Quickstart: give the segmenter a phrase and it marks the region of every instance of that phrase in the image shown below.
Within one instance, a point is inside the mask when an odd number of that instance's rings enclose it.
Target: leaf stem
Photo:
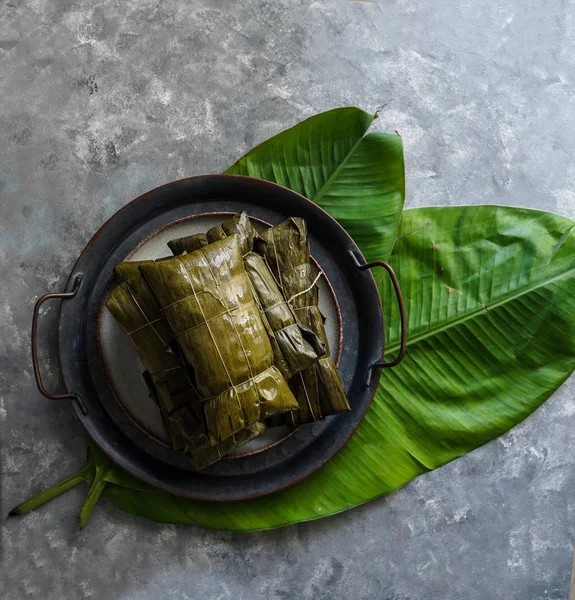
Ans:
[[[87,481],[88,472],[90,467],[87,464],[82,470],[50,487],[39,494],[19,504],[9,512],[9,516],[15,516],[25,514],[67,491],[82,482]]]
[[[94,508],[106,486],[107,482],[105,478],[108,472],[106,470],[100,477],[96,476],[94,480],[78,515],[78,519],[80,524],[80,528],[84,528],[86,525],[92,513]]]

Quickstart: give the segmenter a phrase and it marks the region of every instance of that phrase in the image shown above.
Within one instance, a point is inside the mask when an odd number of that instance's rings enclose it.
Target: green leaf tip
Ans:
[[[9,512],[8,516],[16,516],[25,514],[43,505],[53,499],[83,482],[89,481],[90,475],[90,465],[86,465],[83,469],[69,477],[44,490],[38,494],[22,502],[16,506]]]

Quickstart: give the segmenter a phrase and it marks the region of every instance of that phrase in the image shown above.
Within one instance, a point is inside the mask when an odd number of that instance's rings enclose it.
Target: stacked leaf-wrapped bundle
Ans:
[[[255,229],[246,213],[243,212],[232,217],[220,225],[211,229],[205,234],[198,234],[173,240],[167,244],[175,255],[187,252],[192,252],[208,244],[236,234],[240,245],[245,269],[265,326],[268,331],[276,365],[286,379],[290,379],[300,372],[315,364],[318,357],[325,353],[325,347],[321,339],[314,332],[298,323],[295,313],[284,297],[261,254],[265,253],[267,245]]]
[[[115,275],[116,285],[106,305],[130,338],[146,369],[144,376],[152,397],[158,405],[172,449],[186,454],[198,469],[208,466],[260,434],[264,430],[263,419],[270,425],[307,423],[349,409],[341,381],[329,352],[310,256],[306,225],[301,219],[291,219],[259,235],[246,214],[241,212],[206,232],[170,241],[169,246],[175,256],[154,261],[126,262],[116,266]]]
[[[264,428],[263,423],[255,423],[232,438],[215,447],[209,446],[200,398],[192,381],[192,375],[182,360],[177,347],[170,343],[172,332],[154,296],[139,272],[139,266],[153,261],[119,263],[114,272],[116,285],[107,301],[107,307],[129,337],[136,351],[147,370],[144,375],[150,394],[159,406],[162,419],[172,450],[186,453],[196,468],[201,469],[217,461],[240,445],[249,441],[261,433]]]
[[[245,428],[263,419],[299,409],[298,404],[281,373],[275,365],[270,340],[254,297],[249,279],[243,265],[241,244],[237,235],[232,235],[192,252],[140,266],[140,270],[153,292],[157,300],[187,363],[193,368],[196,387],[200,396],[210,444],[215,445],[234,436]]]
[[[155,397],[160,405],[163,422],[171,440],[180,438],[167,417],[175,409],[198,399],[177,354],[168,350],[172,334],[170,327],[163,317],[161,310],[148,286],[139,273],[139,266],[151,261],[120,263],[114,270],[115,281],[118,285],[112,290],[106,304],[113,316],[126,333],[148,372],[148,385],[153,384],[156,388]],[[201,433],[201,421],[192,419],[188,428],[190,436],[194,438]],[[179,441],[177,450],[185,449]]]
[[[310,250],[306,222],[298,218],[291,218],[263,232],[262,236],[267,244],[266,256],[267,262],[283,293],[297,316],[299,323],[313,331],[325,345],[326,352],[314,365],[290,379],[289,384],[297,399],[300,409],[297,413],[293,413],[285,422],[303,423],[318,420],[328,415],[346,411],[350,408],[337,368],[331,357],[324,325],[324,319],[318,307],[318,293],[313,270],[310,260]]]

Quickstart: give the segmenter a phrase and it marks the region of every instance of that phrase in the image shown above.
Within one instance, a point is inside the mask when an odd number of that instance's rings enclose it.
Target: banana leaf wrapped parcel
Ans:
[[[169,374],[163,378],[159,378],[146,370],[142,375],[148,388],[149,394],[159,408],[163,423],[172,451],[188,453],[191,449],[201,444],[201,439],[205,434],[205,427],[201,413],[201,405],[194,389],[190,389],[190,384],[186,379],[181,386],[177,387],[185,370],[181,369]],[[179,420],[170,418],[171,414],[180,414]],[[190,401],[190,392],[194,395],[195,400]],[[196,405],[200,407],[199,411],[195,409]]]
[[[219,225],[213,227],[205,233],[199,233],[179,238],[174,239],[168,242],[168,246],[174,255],[177,255],[194,251],[209,244],[232,235],[237,235],[243,257],[247,252],[255,251],[261,254],[265,253],[265,243],[257,231],[253,226],[246,212],[237,213]]]
[[[149,263],[153,265],[153,261],[122,262],[114,269],[114,278],[116,285],[111,292],[106,303],[108,309],[129,338],[140,359],[155,382],[171,378],[173,389],[180,389],[189,382],[183,367],[181,359],[177,352],[170,351],[170,343],[173,336],[172,331],[161,310],[151,290],[139,272],[139,266]],[[192,390],[186,390],[187,396],[181,402],[186,403],[197,399],[197,394]]]
[[[300,405],[300,411],[287,418],[297,424],[318,420],[328,415],[351,410],[336,366],[331,357],[324,324],[324,319],[318,307],[318,292],[310,259],[309,240],[305,221],[298,218],[291,218],[261,233],[267,245],[266,260],[284,295],[289,302],[298,318],[299,323],[313,331],[325,345],[326,353],[319,358],[315,365],[290,379],[289,384]]]
[[[203,421],[202,410],[200,401],[192,403],[178,405],[178,393],[174,394],[165,389],[165,381],[154,383],[149,373],[145,371],[144,378],[150,391],[150,395],[160,406],[164,407],[171,402],[175,407],[172,413],[167,417],[164,423],[166,428],[170,433],[170,439],[172,450],[184,452],[195,468],[199,471],[217,462],[231,453],[237,448],[251,441],[263,433],[265,426],[262,422],[258,422],[245,428],[233,436],[215,446],[209,445],[207,435],[203,434],[202,438],[191,439],[185,432],[189,430],[188,425],[189,419],[199,418]],[[162,411],[163,419],[166,412]]]
[[[236,447],[253,439],[264,430],[263,424],[257,423],[218,447],[209,446],[201,402],[189,372],[177,347],[170,343],[173,334],[154,296],[139,271],[140,265],[154,261],[122,262],[114,270],[116,286],[111,292],[106,305],[121,327],[129,336],[133,346],[147,370],[143,375],[151,395],[158,405],[171,450],[185,453],[198,471],[206,467],[233,451]]]
[[[169,420],[168,416],[173,410],[192,403],[199,402],[199,396],[189,381],[185,369],[176,353],[167,351],[173,334],[149,287],[139,273],[138,267],[142,262],[124,262],[117,266],[114,272],[117,285],[112,291],[106,303],[107,308],[127,335],[146,369],[148,387],[152,384],[163,392],[154,394],[154,398],[159,406],[164,426],[174,451],[185,451],[189,445],[180,441],[185,437],[179,426]],[[191,412],[186,424],[187,437],[198,440],[206,433],[202,417]]]
[[[210,444],[216,445],[262,419],[298,409],[298,404],[279,370],[274,364],[271,344],[253,295],[248,277],[243,266],[241,247],[237,235],[232,235],[187,254],[141,265],[140,270],[157,300],[187,363],[193,368],[196,386],[201,398]]]
[[[266,248],[265,242],[253,225],[249,217],[244,210],[225,221],[220,225],[214,227],[207,231],[206,236],[208,244],[232,235],[237,235],[243,256],[252,251],[261,255],[265,254]]]
[[[241,249],[245,268],[257,303],[270,338],[275,364],[287,380],[316,363],[317,357],[325,353],[324,343],[314,332],[298,323],[295,313],[284,297],[261,254],[265,252],[267,245],[251,223],[247,213],[243,212],[229,219],[220,225],[209,230],[205,235],[199,234],[173,240],[168,244],[174,253],[192,252],[202,245],[217,241],[232,235],[237,235]]]
[[[168,242],[168,246],[174,256],[192,252],[209,244],[205,232],[192,235],[175,239]]]

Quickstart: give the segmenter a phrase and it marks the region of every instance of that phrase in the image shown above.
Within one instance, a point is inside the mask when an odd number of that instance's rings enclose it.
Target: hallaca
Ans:
[[[163,316],[161,309],[149,287],[139,272],[139,266],[149,263],[153,265],[153,261],[122,262],[114,269],[114,279],[117,284],[108,297],[106,305],[120,326],[124,330],[144,365],[156,381],[174,372],[178,372],[178,377],[185,380],[180,359],[177,353],[170,351],[170,342],[173,336],[171,328]]]
[[[180,407],[200,400],[191,383],[178,354],[169,350],[173,334],[167,322],[163,317],[161,310],[149,287],[139,273],[138,266],[144,262],[124,262],[117,266],[114,272],[115,279],[118,284],[112,291],[106,303],[108,309],[125,332],[147,370],[148,386],[151,382],[163,392],[154,396],[160,409],[165,428],[173,449],[177,451],[186,450],[176,440],[180,440],[180,433],[175,425],[168,420],[169,413]],[[199,439],[206,432],[203,420],[200,415],[187,421],[187,431],[189,436]]]
[[[209,244],[232,235],[237,235],[241,250],[243,256],[253,250],[261,254],[265,253],[265,243],[257,231],[253,226],[246,212],[245,211],[234,215],[219,225],[212,228],[205,233],[199,233],[184,237],[174,239],[168,242],[168,246],[174,255],[178,255],[194,251]]]
[[[300,323],[314,332],[325,343],[326,352],[315,365],[290,379],[289,384],[299,403],[300,411],[289,416],[284,422],[298,424],[318,420],[328,415],[346,411],[350,408],[337,368],[331,357],[324,325],[324,319],[318,307],[318,291],[315,282],[316,278],[310,260],[310,249],[306,223],[300,218],[291,218],[261,233],[267,245],[266,260],[284,295],[292,307]],[[278,424],[276,419],[272,424]]]
[[[201,413],[201,406],[199,402],[189,401],[189,383],[187,379],[180,389],[172,389],[181,375],[185,374],[182,368],[177,372],[172,373],[163,379],[155,379],[148,370],[143,373],[143,378],[148,388],[150,396],[158,406],[171,449],[176,452],[188,453],[191,448],[196,446],[196,439],[200,443],[201,436],[205,434],[205,427],[201,427],[203,420]],[[169,418],[171,413],[177,414],[178,410],[186,419],[186,424]],[[193,409],[194,405],[200,405],[200,412]],[[191,419],[191,427],[189,422]]]
[[[190,253],[141,265],[140,270],[153,292],[187,362],[193,369],[197,390],[201,397],[210,444],[215,445],[233,436],[246,427],[266,418],[298,409],[298,404],[278,368],[274,366],[272,348],[243,265],[242,254],[238,236],[232,235]]]
[[[287,380],[316,363],[318,355],[325,354],[325,348],[322,342],[314,332],[300,325],[293,310],[284,297],[268,267],[261,255],[266,249],[266,244],[251,223],[246,213],[242,212],[204,234],[197,234],[173,240],[167,244],[173,252],[179,254],[193,251],[205,244],[226,238],[230,235],[237,235],[241,249],[245,268],[257,303],[270,338],[275,364]]]
[[[212,228],[205,233],[200,233],[171,240],[168,245],[173,254],[177,255],[194,251],[216,241],[221,240],[232,235],[237,235],[242,255],[243,256],[252,251],[262,254],[265,253],[266,245],[264,241],[252,224],[246,212],[245,211],[234,215],[219,225]]]
[[[170,342],[173,334],[150,288],[140,274],[139,266],[153,261],[122,262],[114,269],[114,278],[117,285],[111,292],[106,305],[119,324],[129,336],[133,346],[147,370],[143,375],[151,395],[158,405],[172,451],[185,452],[197,470],[202,469],[234,450],[236,446],[246,443],[261,433],[264,424],[256,424],[215,449],[209,446],[201,403],[190,373],[177,346]]]
[[[167,244],[174,256],[191,252],[208,245],[207,238],[205,232],[171,240]]]
[[[193,438],[183,432],[190,431],[189,424],[190,419],[202,418],[200,402],[189,403],[178,406],[178,391],[174,394],[165,389],[167,385],[165,381],[154,383],[148,372],[144,372],[144,378],[150,391],[150,395],[159,406],[166,407],[170,402],[175,410],[163,421],[167,431],[170,431],[171,450],[184,452],[197,470],[201,470],[217,462],[231,453],[237,448],[251,441],[260,435],[265,429],[264,423],[258,422],[249,426],[216,446],[210,446],[207,442],[207,436],[202,435],[203,439]],[[161,411],[163,420],[165,411]]]

